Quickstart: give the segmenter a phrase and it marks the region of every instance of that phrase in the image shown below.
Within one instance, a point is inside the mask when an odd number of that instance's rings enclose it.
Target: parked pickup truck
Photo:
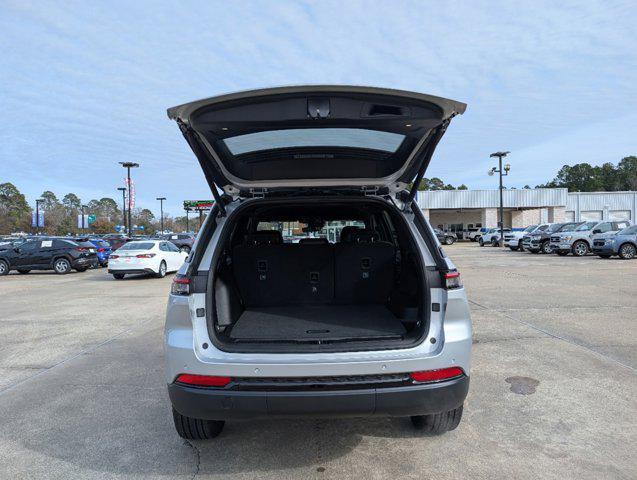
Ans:
[[[531,225],[520,231],[513,231],[505,233],[504,237],[505,245],[509,247],[513,251],[523,251],[524,249],[522,242],[524,235],[529,234],[533,232],[541,226],[539,225]],[[546,225],[542,225],[542,227],[546,227]]]
[[[573,229],[580,224],[578,223],[569,223],[554,223],[546,224],[547,228],[543,230],[537,230],[528,235],[523,236],[523,245],[526,250],[536,254],[541,252],[545,254],[552,253],[552,248],[550,244],[551,236],[559,232]]]
[[[550,241],[551,249],[559,255],[565,256],[571,253],[575,256],[586,256],[592,249],[593,238],[597,235],[602,234],[615,233],[631,225],[629,221],[589,221],[578,225],[577,227],[568,230],[564,229],[559,232],[555,232],[551,237]]]

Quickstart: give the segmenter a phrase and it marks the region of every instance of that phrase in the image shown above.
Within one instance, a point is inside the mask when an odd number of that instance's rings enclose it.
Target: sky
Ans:
[[[296,84],[354,84],[405,89],[451,98],[469,104],[465,114],[455,119],[435,153],[426,177],[437,176],[454,185],[465,184],[471,188],[496,188],[497,179],[486,174],[494,164],[488,153],[509,149],[511,172],[505,183],[510,187],[534,186],[552,179],[563,164],[617,162],[626,155],[637,154],[637,35],[637,5],[636,1],[447,1],[386,2],[328,1],[158,2],[154,1],[64,2],[0,1],[0,183],[13,182],[32,203],[43,190],[53,190],[59,198],[72,191],[85,202],[106,196],[119,200],[124,173],[118,161],[135,161],[142,166],[134,171],[138,206],[158,211],[157,196],[167,197],[165,212],[181,215],[182,200],[211,198],[210,188],[175,123],[166,118],[166,108],[186,102],[238,90]]]

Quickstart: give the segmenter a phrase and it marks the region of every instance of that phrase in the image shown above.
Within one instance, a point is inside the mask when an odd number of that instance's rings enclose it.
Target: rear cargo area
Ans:
[[[376,214],[374,208],[365,208],[361,211],[340,211],[328,208],[319,211],[314,207],[304,214],[299,214],[298,208],[292,213],[266,211],[268,222],[260,221],[258,214],[239,226],[218,265],[214,291],[216,319],[214,324],[216,336],[231,351],[235,345],[241,352],[249,345],[284,346],[321,345],[374,342],[411,342],[423,332],[421,294],[422,288],[418,265],[402,235],[383,235],[384,229],[366,227],[377,224],[369,217]],[[314,235],[287,242],[279,229],[259,230],[265,222],[268,226],[277,225],[271,218],[318,218],[319,213],[327,219],[336,215],[360,219],[359,226],[343,226],[334,242]]]

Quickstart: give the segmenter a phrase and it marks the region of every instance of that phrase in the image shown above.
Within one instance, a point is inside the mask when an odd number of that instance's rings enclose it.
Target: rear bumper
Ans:
[[[438,383],[395,387],[371,388],[350,390],[256,391],[236,391],[230,390],[197,388],[174,384],[168,385],[169,397],[174,408],[183,415],[194,418],[214,420],[245,419],[272,417],[329,417],[352,416],[406,416],[432,414],[454,409],[461,405],[467,396],[469,385],[469,377],[464,376],[459,378]]]
[[[108,271],[109,274],[143,274],[156,273],[152,268],[138,269],[113,269],[109,268]]]
[[[83,268],[96,267],[98,264],[98,259],[96,255],[92,257],[81,257],[74,260],[71,263],[72,268],[78,268],[76,267]]]

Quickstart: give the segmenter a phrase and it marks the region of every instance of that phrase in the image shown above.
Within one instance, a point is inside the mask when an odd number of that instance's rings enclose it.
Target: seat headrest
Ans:
[[[325,238],[304,238],[300,239],[299,244],[310,245],[324,245],[329,244],[329,241]]]
[[[380,238],[377,232],[370,229],[360,230],[353,233],[353,243],[371,243],[378,242]]]
[[[361,231],[361,228],[356,226],[346,226],[342,228],[340,235],[340,242],[343,243],[351,243],[354,241],[353,236],[356,232]]]
[[[249,234],[244,237],[244,245],[277,245],[283,243],[281,231],[271,230],[273,231],[259,231]]]

